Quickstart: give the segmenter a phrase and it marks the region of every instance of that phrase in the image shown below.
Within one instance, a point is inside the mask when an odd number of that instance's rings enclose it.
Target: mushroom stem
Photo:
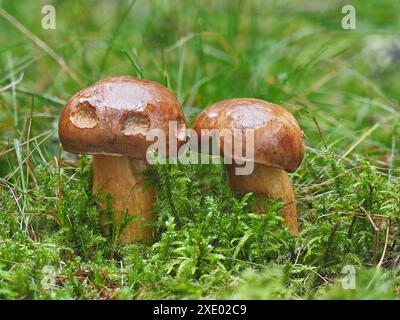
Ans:
[[[125,156],[93,155],[93,193],[99,192],[101,197],[99,204],[103,210],[106,208],[106,197],[108,193],[111,195],[112,206],[115,211],[114,222],[119,227],[123,221],[126,211],[128,212],[128,216],[139,216],[143,219],[133,221],[126,226],[118,240],[120,244],[128,243],[139,240],[148,240],[152,238],[153,230],[148,224],[154,221],[155,215],[152,207],[155,199],[155,190],[146,183],[146,178],[144,174],[150,167],[146,160],[138,160]]]
[[[254,164],[254,172],[250,175],[235,175],[235,169],[236,165],[228,165],[229,182],[232,189],[237,192],[242,194],[250,192],[253,192],[257,194],[256,205],[257,212],[262,213],[264,210],[263,202],[265,195],[273,199],[282,199],[284,205],[283,212],[284,223],[293,234],[297,235],[299,231],[296,207],[294,191],[290,180],[286,172],[281,169]]]

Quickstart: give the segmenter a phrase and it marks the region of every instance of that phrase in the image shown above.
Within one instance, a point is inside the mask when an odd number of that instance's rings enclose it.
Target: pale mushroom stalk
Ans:
[[[249,175],[235,175],[235,165],[228,165],[229,184],[233,190],[241,194],[252,192],[256,194],[256,208],[257,212],[262,213],[264,212],[264,201],[266,196],[272,199],[281,199],[283,203],[283,209],[282,209],[285,227],[286,225],[293,234],[297,235],[299,231],[295,198],[293,187],[288,175],[284,170],[257,164],[255,164],[253,173]]]
[[[151,167],[146,160],[139,160],[124,156],[93,155],[93,193],[99,195],[100,205],[104,211],[107,207],[107,195],[111,194],[111,204],[115,214],[114,220],[120,222],[133,215],[138,217],[124,229],[122,234],[119,239],[119,243],[129,243],[136,240],[152,238],[152,231],[151,224],[155,218],[155,213],[153,207],[155,199],[155,189],[147,182],[146,173]],[[125,217],[126,212],[130,214]]]

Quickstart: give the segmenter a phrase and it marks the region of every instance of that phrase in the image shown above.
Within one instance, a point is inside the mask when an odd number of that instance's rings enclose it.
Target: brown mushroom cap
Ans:
[[[224,129],[246,129],[250,128],[254,129],[254,162],[262,165],[279,168],[289,172],[294,172],[300,164],[304,155],[304,142],[301,129],[293,115],[281,107],[272,103],[257,99],[245,98],[229,99],[221,101],[208,107],[196,117],[193,128],[200,137],[202,129],[216,129],[220,131]],[[224,152],[223,144],[224,146],[223,136],[220,136],[219,146],[220,154]],[[245,147],[245,136],[242,143]],[[233,154],[233,159],[237,160]]]
[[[124,76],[106,78],[85,89],[81,90],[70,99],[65,106],[59,121],[59,134],[63,147],[67,151],[75,153],[118,155],[129,156],[138,159],[145,159],[147,148],[155,141],[146,141],[146,135],[150,129],[160,129],[165,132],[167,147],[169,139],[169,121],[177,120],[178,132],[177,136],[182,137],[181,133],[186,130],[186,120],[177,98],[165,87],[155,82]],[[177,139],[177,147],[184,142]]]

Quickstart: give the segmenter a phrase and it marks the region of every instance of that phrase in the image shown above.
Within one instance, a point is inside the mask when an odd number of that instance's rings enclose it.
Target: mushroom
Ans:
[[[293,234],[298,234],[299,230],[294,191],[290,180],[286,172],[294,172],[300,164],[304,155],[304,143],[301,129],[292,114],[279,106],[259,99],[240,98],[238,99],[229,99],[218,102],[208,107],[195,118],[193,128],[199,136],[202,143],[204,142],[204,134],[201,138],[202,129],[223,131],[224,130],[238,131],[242,133],[239,140],[233,132],[231,140],[227,140],[225,135],[220,134],[217,140],[217,150],[212,153],[224,154],[226,164],[226,158],[230,159],[231,164],[227,164],[228,177],[231,188],[235,191],[242,194],[252,192],[256,194],[257,212],[264,212],[263,204],[265,196],[275,199],[282,199],[284,206],[283,211],[284,223]],[[253,129],[254,139],[254,154],[251,159],[241,155],[242,150],[232,152],[227,150],[223,145],[240,142],[243,149],[246,145],[245,129]],[[250,161],[254,163],[254,171],[248,175],[236,175],[236,169],[240,167],[239,162],[246,163]]]
[[[66,104],[60,118],[59,125],[59,136],[64,149],[68,152],[89,154],[93,155],[93,192],[101,195],[100,205],[104,210],[107,206],[106,199],[107,194],[111,194],[111,203],[116,213],[113,221],[119,226],[123,221],[126,213],[130,216],[141,216],[128,224],[119,238],[119,243],[128,243],[138,240],[146,240],[151,239],[153,231],[149,224],[154,221],[155,215],[153,208],[155,197],[155,189],[146,183],[147,179],[144,174],[150,166],[146,159],[146,152],[152,141],[146,141],[146,137],[151,129],[161,129],[166,135],[167,149],[170,141],[175,141],[177,146],[185,142],[177,138],[185,134],[186,122],[181,106],[175,96],[166,88],[156,82],[123,76],[104,79],[87,88],[76,93]],[[177,121],[179,131],[175,131],[172,138],[169,134],[169,121]]]

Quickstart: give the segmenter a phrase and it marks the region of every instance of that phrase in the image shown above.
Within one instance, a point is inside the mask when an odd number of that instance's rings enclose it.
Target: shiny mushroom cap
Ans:
[[[87,88],[76,93],[66,104],[60,118],[59,125],[59,136],[64,149],[69,152],[76,153],[114,155],[127,156],[138,159],[145,159],[147,148],[155,141],[146,141],[146,136],[150,129],[160,129],[165,131],[167,147],[169,139],[169,121],[177,121],[177,127],[176,137],[178,147],[185,141],[181,138],[185,136],[186,124],[185,116],[177,99],[167,88],[155,82],[124,76],[117,76],[104,79]]]
[[[210,130],[216,129],[220,132],[225,129],[254,129],[254,163],[282,169],[288,172],[294,172],[300,164],[304,155],[304,143],[302,131],[293,115],[281,107],[272,103],[257,99],[245,98],[223,100],[208,107],[196,117],[193,128],[200,137],[202,128]],[[224,154],[224,137],[220,134],[219,149],[220,154]],[[246,144],[245,135],[243,135],[243,151]],[[239,159],[233,154],[233,160],[249,160],[243,158]]]

